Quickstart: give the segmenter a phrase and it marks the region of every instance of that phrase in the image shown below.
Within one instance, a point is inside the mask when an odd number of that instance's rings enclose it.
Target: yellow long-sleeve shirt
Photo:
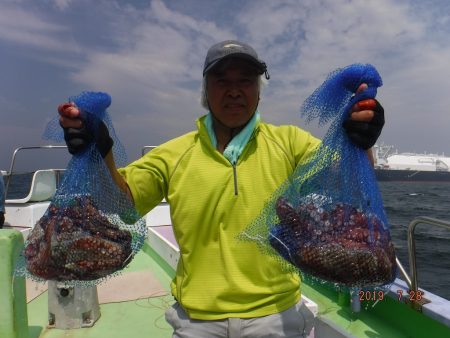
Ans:
[[[197,121],[198,129],[159,146],[125,168],[120,169],[130,188],[138,211],[143,215],[149,211],[165,197],[170,206],[173,229],[180,248],[180,258],[175,277],[171,285],[173,295],[179,301],[190,317],[194,319],[211,320],[233,317],[247,318],[267,315],[285,310],[297,302],[300,296],[298,275],[285,273],[275,258],[262,254],[255,243],[240,241],[236,238],[260,213],[269,197],[288,177],[301,160],[310,156],[320,141],[301,129],[293,126],[274,126],[262,122],[258,123],[235,168],[230,163],[225,157],[212,146],[202,118]]]

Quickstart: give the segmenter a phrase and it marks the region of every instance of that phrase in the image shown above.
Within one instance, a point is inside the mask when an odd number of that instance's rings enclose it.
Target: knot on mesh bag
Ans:
[[[93,285],[100,282],[106,277],[116,274],[128,264],[143,245],[147,232],[145,222],[139,215],[127,195],[117,187],[94,142],[82,152],[72,157],[67,166],[62,181],[45,213],[35,225],[28,237],[16,271],[20,275],[25,275],[37,280],[52,280],[63,282],[67,285]],[[83,122],[91,128],[96,128],[101,120],[108,128],[111,136],[114,140],[113,156],[126,161],[125,152],[114,131],[111,120],[106,110],[111,103],[111,98],[107,93],[91,92],[84,92],[70,99],[82,112]],[[63,141],[60,125],[53,119],[47,126],[43,137],[57,141]]]
[[[318,117],[320,126],[332,120],[329,128],[321,144],[310,158],[302,160],[287,181],[273,194],[258,218],[250,224],[240,237],[257,241],[263,251],[269,254],[281,256],[284,263],[288,262],[288,268],[299,270],[304,277],[310,277],[320,282],[329,282],[338,287],[377,287],[391,283],[396,277],[395,251],[390,236],[389,227],[372,166],[365,151],[352,144],[342,126],[343,121],[348,117],[349,109],[359,100],[376,97],[377,87],[382,85],[381,77],[372,65],[355,64],[331,73],[323,84],[306,99],[302,107],[302,114],[308,122]],[[369,88],[355,95],[355,91],[361,83],[367,83]]]

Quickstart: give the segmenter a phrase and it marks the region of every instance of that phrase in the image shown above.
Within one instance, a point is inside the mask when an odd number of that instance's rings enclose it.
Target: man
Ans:
[[[1,173],[0,174],[0,229],[2,229],[4,224],[5,218],[5,189],[3,177]]]
[[[203,104],[210,112],[197,120],[197,130],[181,136],[161,145],[126,167],[116,170],[111,151],[112,142],[106,130],[94,136],[84,127],[77,108],[71,102],[59,106],[60,120],[70,152],[74,153],[82,149],[93,137],[115,181],[133,200],[138,211],[144,216],[164,198],[170,203],[173,229],[180,248],[180,259],[171,288],[176,302],[165,314],[174,331],[173,337],[299,337],[308,333],[311,327],[308,319],[311,315],[300,300],[299,276],[285,273],[275,259],[262,254],[254,244],[236,241],[236,237],[261,211],[265,202],[293,171],[300,161],[313,153],[320,141],[305,131],[293,126],[275,126],[262,122],[258,110],[261,76],[269,78],[266,65],[260,60],[252,47],[239,41],[224,41],[211,47],[207,53],[203,73]],[[382,127],[379,116],[383,115],[382,107],[374,100],[354,106],[346,127],[352,140],[366,148],[374,143]],[[367,104],[375,109],[365,109]],[[366,88],[363,83],[358,90]]]

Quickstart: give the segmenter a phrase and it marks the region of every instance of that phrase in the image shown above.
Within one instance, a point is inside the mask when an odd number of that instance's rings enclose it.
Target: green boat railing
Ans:
[[[15,338],[29,338],[25,280],[23,277],[15,277],[14,272],[16,262],[23,247],[24,240],[22,235],[18,230],[0,229],[0,297],[1,301],[0,322],[0,337]]]

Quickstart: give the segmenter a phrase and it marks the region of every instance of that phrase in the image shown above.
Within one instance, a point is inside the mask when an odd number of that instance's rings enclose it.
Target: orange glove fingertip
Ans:
[[[368,99],[357,102],[356,104],[357,110],[373,110],[376,106],[376,101],[373,99]]]

